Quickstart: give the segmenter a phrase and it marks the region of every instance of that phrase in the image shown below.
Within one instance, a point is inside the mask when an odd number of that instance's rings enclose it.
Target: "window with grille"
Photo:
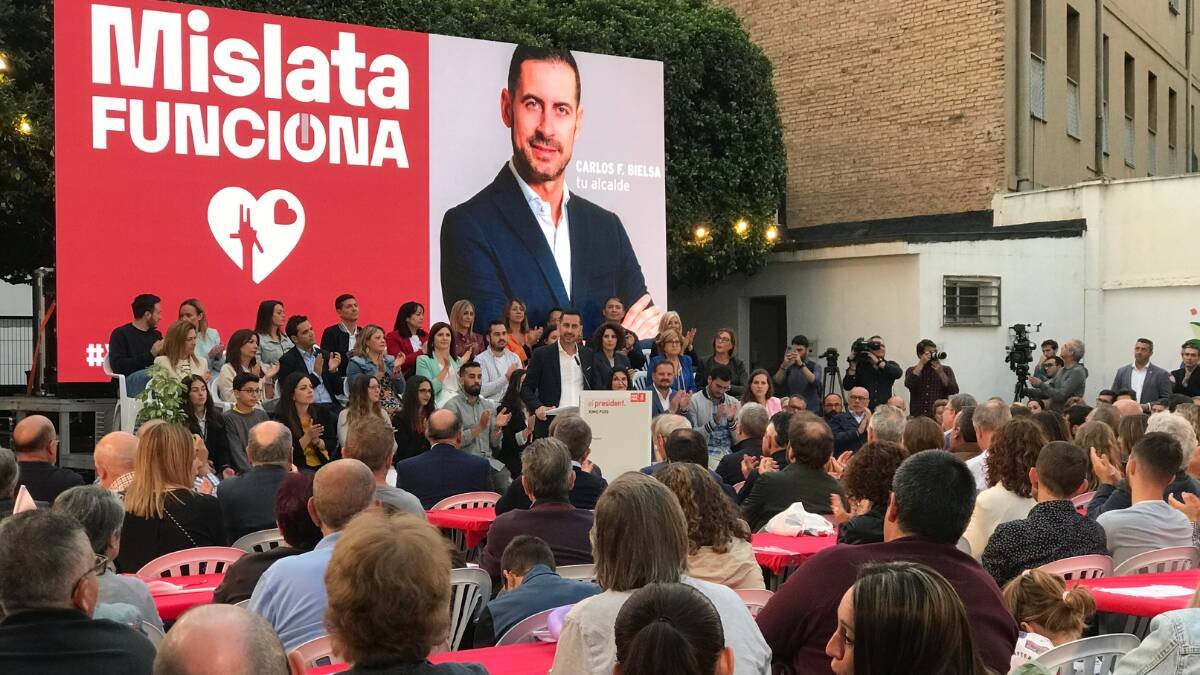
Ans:
[[[1135,120],[1134,116],[1135,106],[1135,59],[1126,52],[1124,59],[1124,83],[1125,153],[1124,162],[1131,167],[1135,167]]]
[[[1045,102],[1045,71],[1046,65],[1044,0],[1031,0],[1030,7],[1030,91],[1030,112],[1033,117],[1044,121],[1046,117]]]
[[[1001,322],[1000,309],[1000,277],[968,276],[943,276],[944,297],[943,310],[943,326],[999,326]]]
[[[1180,0],[1168,0],[1168,6],[1172,14],[1177,15],[1181,14],[1180,4]]]
[[[1102,79],[1102,98],[1100,131],[1102,151],[1105,155],[1109,155],[1109,139],[1108,134],[1110,78],[1109,59],[1109,39],[1108,35],[1102,35]]]
[[[1066,18],[1067,26],[1067,107],[1066,127],[1068,135],[1078,141],[1080,137],[1080,14],[1068,5]]]

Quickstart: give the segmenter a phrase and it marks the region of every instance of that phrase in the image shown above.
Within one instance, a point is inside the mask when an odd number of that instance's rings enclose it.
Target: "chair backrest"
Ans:
[[[648,378],[647,373],[643,370],[638,370],[634,375],[629,389],[636,390],[643,390],[647,389],[647,382]]]
[[[212,546],[186,549],[161,556],[147,563],[137,572],[137,576],[150,579],[165,577],[191,576],[205,574],[223,573],[228,566],[245,555],[245,551],[237,548]]]
[[[761,589],[737,589],[735,591],[742,600],[750,612],[752,616],[756,616],[759,612],[767,603],[773,595],[772,591]]]
[[[556,608],[552,608],[532,615],[512,626],[500,637],[495,646],[500,647],[515,644],[537,642],[536,633],[546,630],[549,616]]]
[[[1132,556],[1116,567],[1112,572],[1112,576],[1121,576],[1151,573],[1180,571],[1193,569],[1200,565],[1200,550],[1193,546],[1184,546],[1159,549]]]
[[[577,564],[556,567],[556,571],[560,578],[595,582],[595,564]]]
[[[466,627],[491,596],[491,579],[488,573],[478,568],[456,568],[451,571],[451,595],[449,643],[450,651],[457,651],[460,647]]]
[[[430,510],[457,509],[480,508],[495,506],[500,497],[499,493],[483,491],[458,494],[444,498],[435,504]]]
[[[331,638],[326,635],[308,641],[296,647],[291,653],[298,655],[306,669],[344,663],[345,661],[333,654]]]
[[[149,640],[156,650],[159,648],[165,636],[162,630],[153,624],[143,620],[140,627],[142,632]]]
[[[1109,576],[1113,574],[1112,559],[1106,555],[1085,555],[1067,558],[1042,565],[1038,568],[1046,572],[1062,576],[1064,580],[1089,579]]]
[[[249,598],[233,604],[239,607],[246,608],[244,609],[249,609],[250,599]]]
[[[1119,659],[1141,643],[1136,636],[1128,634],[1108,634],[1074,641],[1052,648],[1031,661],[1052,673],[1064,673],[1068,675],[1075,672],[1080,672],[1098,675],[1107,675],[1113,672]]]
[[[104,374],[117,380],[118,392],[118,399],[115,407],[118,429],[132,433],[136,430],[136,418],[141,409],[140,402],[129,396],[125,376],[114,371],[111,366],[110,356],[106,354],[102,367]]]
[[[1086,507],[1095,495],[1095,491],[1090,491],[1081,494],[1071,499],[1072,504],[1077,508]]]
[[[232,547],[240,549],[247,553],[251,553],[262,552],[280,547],[283,542],[283,537],[280,531],[276,528],[272,528],[247,534],[241,537],[231,545]]]

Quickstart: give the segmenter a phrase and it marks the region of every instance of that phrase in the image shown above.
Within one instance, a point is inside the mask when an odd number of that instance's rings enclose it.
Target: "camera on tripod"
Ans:
[[[832,370],[836,371],[838,367],[837,363],[840,355],[837,349],[833,347],[829,347],[817,357],[825,360],[827,371]]]
[[[1010,369],[1017,377],[1014,395],[1014,400],[1019,400],[1026,395],[1026,383],[1030,373],[1029,364],[1034,361],[1037,346],[1029,337],[1029,333],[1040,331],[1041,323],[1033,324],[1018,323],[1013,325],[1009,329],[1011,333],[1010,342],[1005,348],[1006,352],[1004,361],[1008,364]]]

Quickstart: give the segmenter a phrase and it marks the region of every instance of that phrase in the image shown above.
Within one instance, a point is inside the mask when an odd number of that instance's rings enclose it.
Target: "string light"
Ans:
[[[18,133],[28,136],[32,134],[34,130],[33,125],[25,114],[21,114],[17,119],[15,124],[15,128]]]
[[[703,225],[699,225],[694,228],[693,233],[696,241],[700,242],[707,238],[709,232],[707,228]]]
[[[749,223],[744,219],[743,219],[736,222],[734,228],[736,233],[743,236],[748,233],[749,227]]]
[[[0,51],[0,79],[2,79],[4,75],[8,71],[9,67],[6,54]]]
[[[779,229],[773,225],[768,227],[765,233],[765,235],[768,241],[773,242],[777,240],[779,236]]]

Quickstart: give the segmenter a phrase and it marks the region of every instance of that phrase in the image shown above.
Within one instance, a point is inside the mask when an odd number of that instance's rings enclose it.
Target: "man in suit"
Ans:
[[[1146,404],[1170,398],[1173,388],[1168,371],[1151,363],[1150,359],[1153,353],[1153,342],[1147,338],[1138,338],[1135,343],[1133,363],[1118,369],[1111,388],[1116,391],[1131,389],[1137,394],[1136,398],[1139,403]]]
[[[836,413],[828,418],[828,422],[833,434],[836,452],[855,451],[866,442],[872,413],[868,407],[869,399],[869,392],[863,387],[854,387],[847,392],[847,411]]]
[[[305,315],[294,315],[285,323],[285,332],[295,345],[281,356],[276,381],[283,383],[292,372],[305,373],[314,387],[314,402],[338,406],[336,396],[343,393],[343,378],[341,374],[341,367],[344,357],[341,353],[331,350],[324,350],[316,345],[314,327]]]
[[[548,411],[562,407],[578,406],[581,392],[587,388],[592,374],[594,355],[593,349],[578,344],[582,329],[582,316],[578,310],[568,308],[562,312],[558,325],[558,341],[538,348],[529,359],[526,376],[522,386],[521,395],[528,409],[533,412],[537,419],[534,430],[536,438],[547,437],[551,416]]]
[[[354,348],[358,339],[361,335],[362,329],[358,326],[359,308],[356,298],[349,294],[341,294],[335,300],[335,308],[339,316],[339,322],[326,328],[322,334],[320,345],[326,352],[339,354],[342,362],[347,362],[349,354]]]
[[[675,380],[675,371],[672,363],[664,359],[656,362],[650,374],[651,391],[655,394],[652,398],[652,419],[664,414],[676,414],[685,416],[689,415],[692,393],[687,391],[673,391],[672,387]]]
[[[628,309],[622,323],[642,338],[654,335],[663,309],[652,305],[643,274],[623,224],[615,214],[567,190],[565,176],[582,125],[581,84],[575,60],[569,51],[517,46],[510,62],[507,86],[500,94],[501,121],[510,129],[513,155],[489,186],[444,214],[440,237],[442,293],[447,311],[456,300],[470,299],[476,307],[475,331],[485,334],[488,321],[502,316],[510,298],[523,298],[530,317],[545,317],[553,306],[577,306],[588,318],[588,334],[597,327],[606,299],[617,296]]]
[[[565,445],[570,455],[574,476],[574,482],[569,492],[569,500],[574,507],[581,509],[594,510],[599,497],[607,486],[608,481],[583,467],[592,463],[588,460],[592,435],[589,425],[577,414],[565,414],[558,417],[550,428],[551,436]],[[528,496],[521,481],[517,480],[511,483],[507,491],[496,504],[496,513],[499,515],[514,509],[529,509],[532,505],[532,501]]]
[[[764,439],[770,420],[766,407],[756,403],[747,403],[738,411],[734,431],[735,442],[729,453],[722,458],[716,470],[726,484],[735,485],[745,480],[742,471],[743,457],[761,457],[763,453]]]
[[[426,434],[432,446],[429,450],[417,456],[396,463],[396,486],[416,496],[426,510],[447,497],[468,492],[493,490],[492,469],[487,459],[461,451],[458,447],[462,439],[462,424],[457,414],[450,410],[440,409],[431,414],[427,422]]]
[[[1200,339],[1191,339],[1183,344],[1181,350],[1182,368],[1171,372],[1171,379],[1174,393],[1181,394],[1191,397],[1200,396],[1200,376],[1197,372],[1200,361]]]
[[[772,518],[796,502],[801,502],[808,513],[831,514],[830,500],[832,493],[844,498],[843,488],[824,469],[834,450],[833,436],[828,425],[814,414],[796,413],[789,422],[789,436],[788,465],[781,470],[762,474],[742,503],[742,515],[753,531],[757,531]]]
[[[31,415],[19,420],[12,432],[12,444],[20,469],[19,485],[24,485],[34,500],[52,504],[59,494],[72,487],[84,484],[81,476],[75,472],[56,466],[58,439],[52,422],[43,415]]]
[[[265,421],[256,425],[249,431],[249,441],[246,451],[252,467],[247,473],[223,480],[217,493],[226,530],[232,542],[249,533],[275,528],[276,524],[274,512],[277,490],[291,466],[292,446],[292,434],[285,425],[274,421]]]
[[[530,510],[518,509],[498,515],[488,532],[479,567],[490,573],[495,583],[500,580],[501,556],[510,541],[518,535],[535,533],[551,547],[557,565],[588,564],[593,562],[590,534],[593,524],[593,511],[575,508],[569,501],[569,493],[575,481],[575,475],[566,445],[556,439],[547,438],[535,441],[523,451],[521,483],[532,504]]]

